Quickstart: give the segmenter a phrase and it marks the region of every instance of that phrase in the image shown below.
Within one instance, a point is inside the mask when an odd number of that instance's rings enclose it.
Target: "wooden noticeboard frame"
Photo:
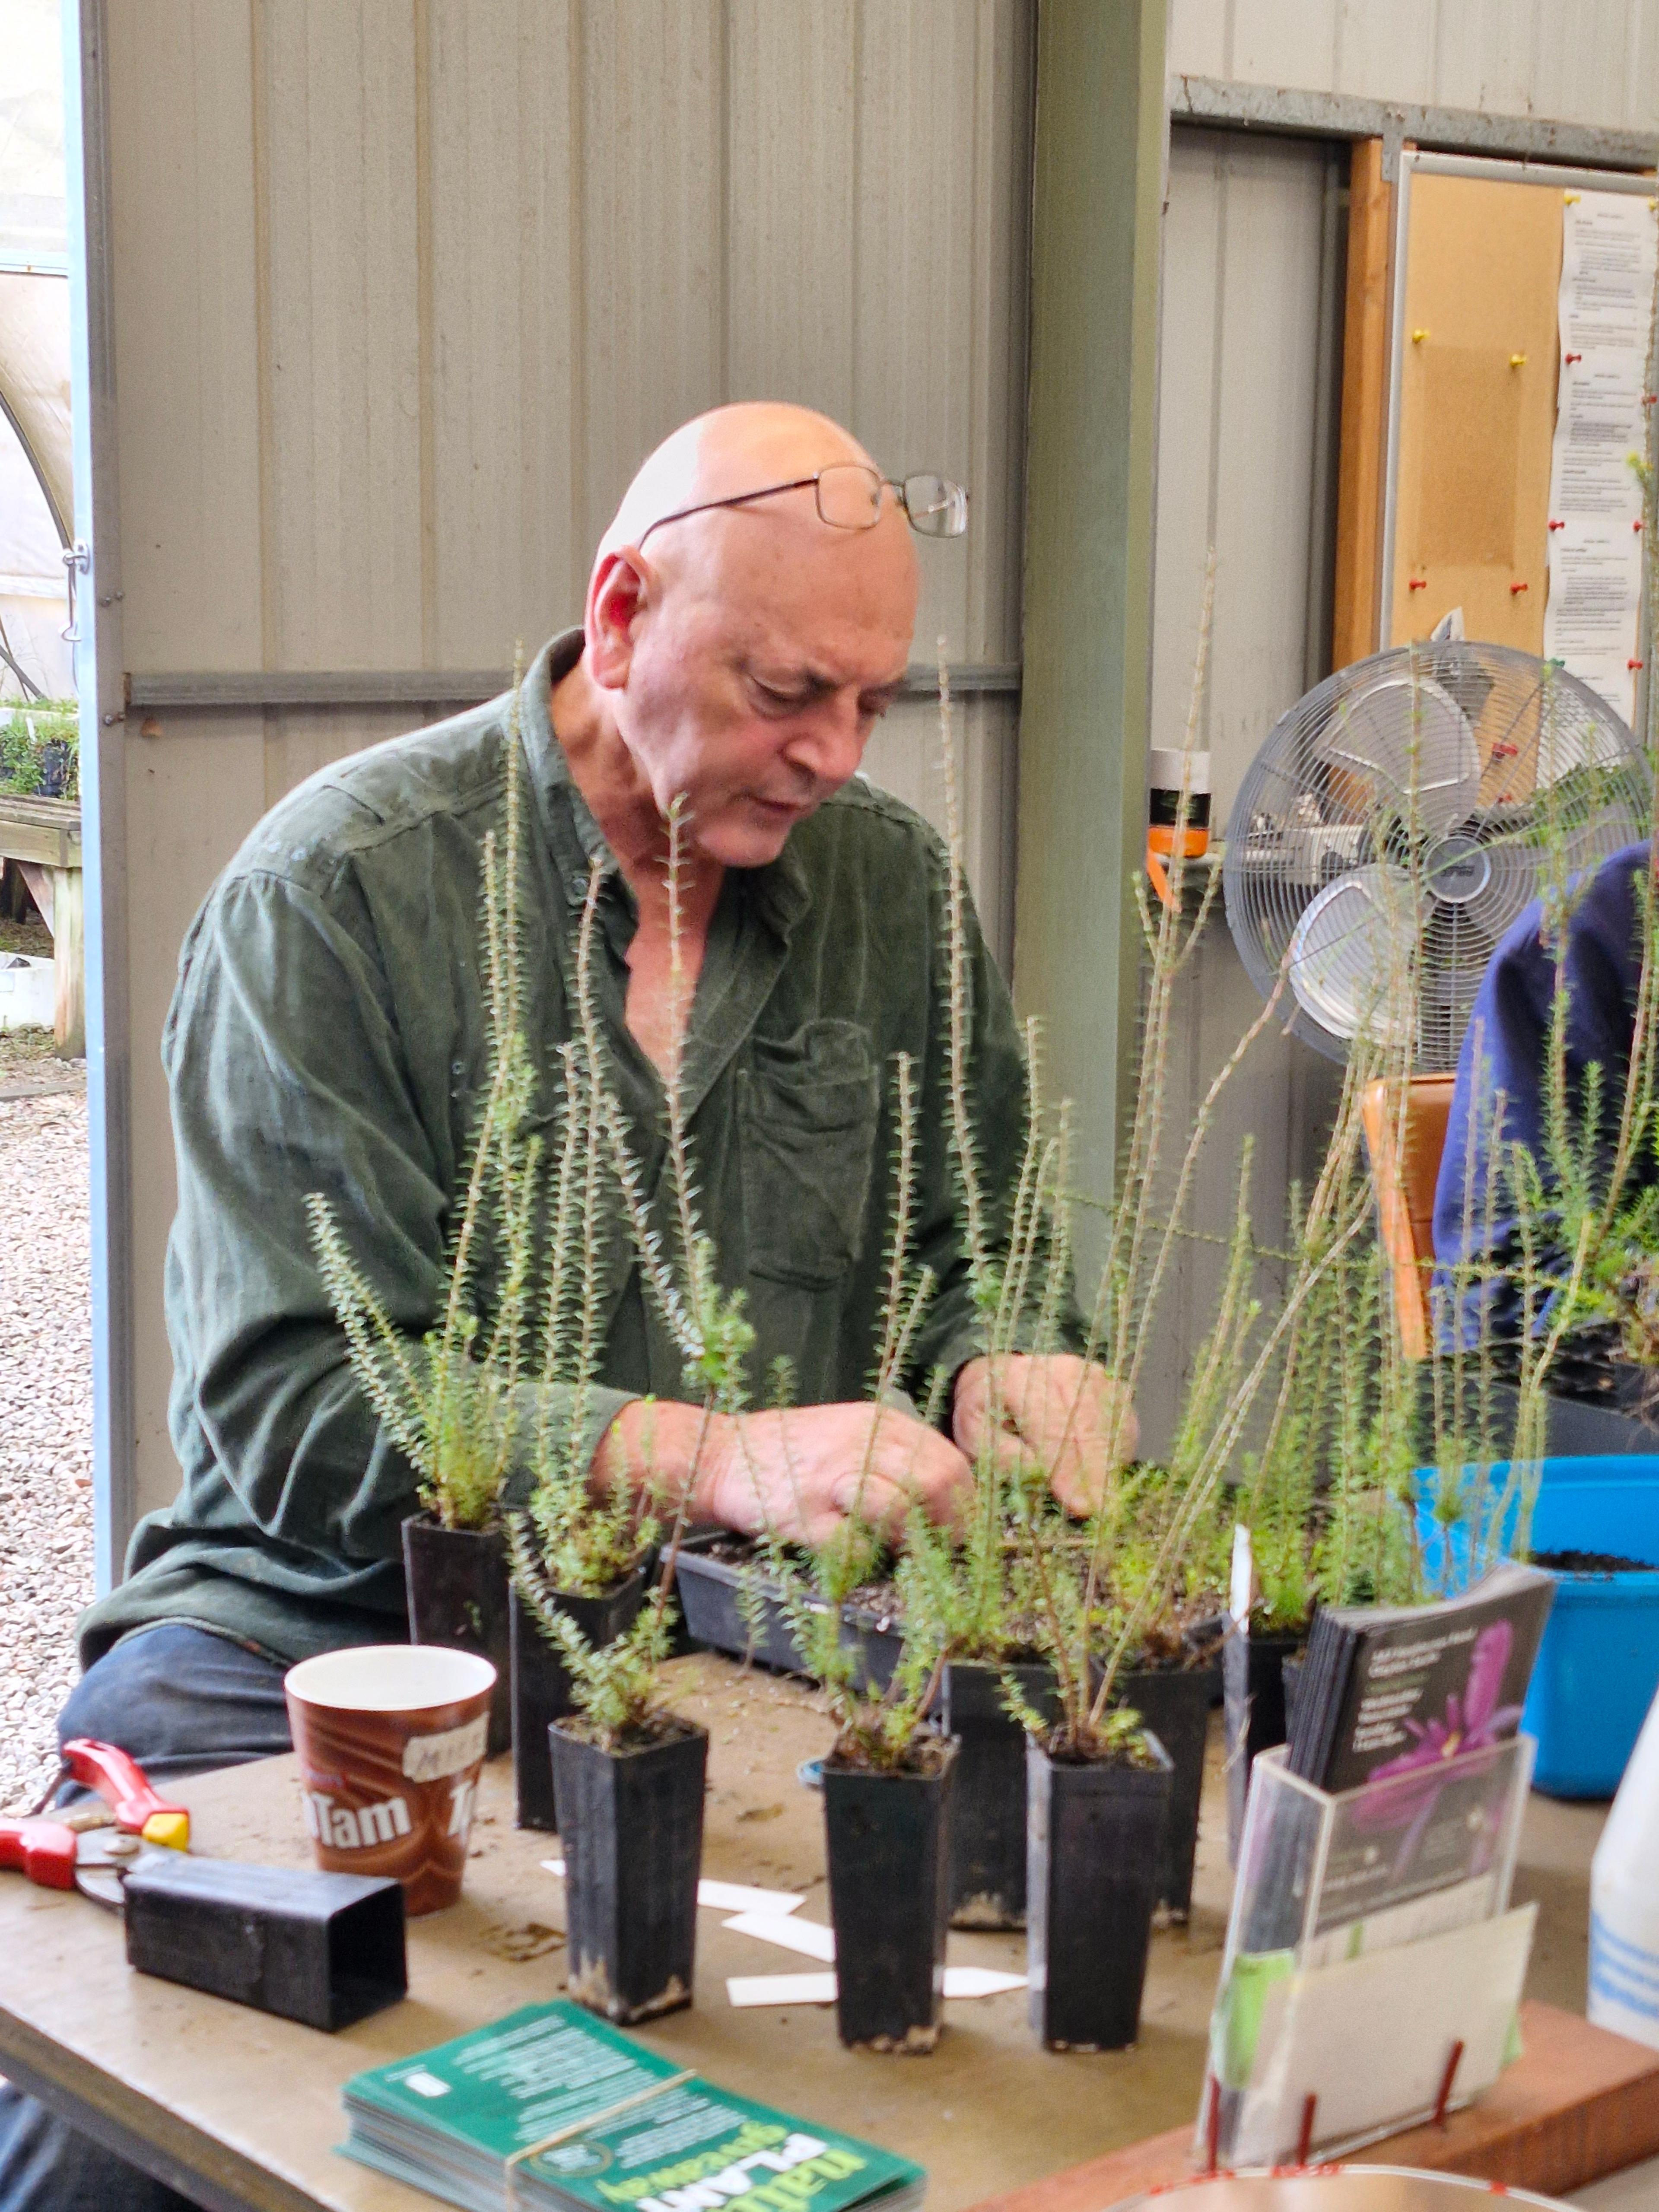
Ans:
[[[1655,193],[1652,175],[1403,149],[1392,191],[1382,173],[1381,142],[1357,142],[1353,157],[1334,634],[1336,665],[1427,634],[1452,607],[1462,607],[1467,635],[1541,653],[1545,604],[1547,509],[1559,349],[1557,321],[1564,196],[1568,191]],[[1386,288],[1387,332],[1378,302]]]
[[[1563,241],[1562,187],[1431,173],[1413,178],[1402,160],[1401,241],[1395,295],[1389,466],[1385,483],[1383,643],[1424,638],[1450,610],[1462,607],[1467,635],[1540,655],[1543,644],[1549,491],[1558,369],[1557,309]]]
[[[1463,607],[1467,635],[1542,653],[1549,489],[1559,362],[1558,307],[1565,194],[1585,191],[1654,195],[1652,176],[1407,150],[1402,152],[1395,197],[1387,444],[1383,483],[1379,641],[1384,647],[1425,636],[1452,606]]]

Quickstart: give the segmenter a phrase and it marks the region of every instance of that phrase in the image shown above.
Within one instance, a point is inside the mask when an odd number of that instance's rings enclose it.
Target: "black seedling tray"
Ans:
[[[690,1539],[682,1547],[676,1565],[677,1587],[688,1632],[697,1644],[789,1674],[806,1675],[810,1671],[791,1631],[776,1583],[760,1565],[741,1565],[708,1556],[708,1546],[731,1540],[718,1534]],[[857,1650],[861,1662],[860,1687],[884,1691],[891,1681],[902,1644],[896,1620],[886,1620],[866,1608],[849,1605],[842,1607],[842,1644]]]

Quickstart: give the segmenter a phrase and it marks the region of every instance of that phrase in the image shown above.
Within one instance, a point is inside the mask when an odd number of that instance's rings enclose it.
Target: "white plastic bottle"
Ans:
[[[1659,1700],[1656,1694],[1619,1789],[1592,1863],[1589,2020],[1594,2024],[1659,2049]]]

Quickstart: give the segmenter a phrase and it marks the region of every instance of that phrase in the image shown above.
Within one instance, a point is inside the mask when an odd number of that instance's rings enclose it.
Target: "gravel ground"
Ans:
[[[54,1717],[76,1674],[72,1638],[75,1616],[92,1595],[91,1399],[87,1107],[82,1073],[48,1056],[49,1041],[0,1036],[0,1810],[21,1810],[50,1778],[55,1757]],[[5,1098],[3,1091],[31,1080],[68,1080],[76,1087],[53,1095]]]

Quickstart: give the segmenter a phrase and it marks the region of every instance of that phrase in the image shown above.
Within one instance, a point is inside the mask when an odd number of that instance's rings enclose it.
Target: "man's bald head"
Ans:
[[[775,483],[787,483],[841,462],[876,465],[861,444],[834,420],[811,410],[785,402],[738,402],[708,411],[678,428],[650,454],[636,473],[599,547],[599,558],[623,544],[636,545],[662,519],[706,501],[724,499]]]
[[[822,520],[811,484],[734,507],[706,505],[797,482],[836,465],[877,465],[850,433],[811,410],[775,403],[744,403],[714,410],[678,429],[641,467],[600,544],[589,584],[582,673],[661,815],[678,796],[687,801],[691,842],[726,866],[760,866],[776,857],[791,830],[856,770],[872,729],[902,681],[914,626],[919,576],[911,532],[898,500],[884,495],[871,527],[838,528]]]

